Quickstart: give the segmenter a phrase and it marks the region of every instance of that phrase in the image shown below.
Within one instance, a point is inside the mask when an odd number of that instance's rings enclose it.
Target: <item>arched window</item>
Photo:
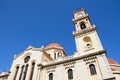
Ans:
[[[93,75],[97,74],[95,67],[95,65],[94,64],[90,64],[89,66],[91,75]]]
[[[16,80],[16,77],[19,69],[19,65],[18,67],[17,65],[15,73],[14,80]]]
[[[49,80],[53,80],[53,73],[50,73],[49,76]]]
[[[32,80],[34,71],[35,63],[34,61],[32,64],[32,65],[30,77],[30,80]]]
[[[80,27],[81,29],[85,29],[86,27],[85,23],[83,21],[81,24],[80,22]]]
[[[19,80],[21,80],[24,67],[24,64],[21,68],[21,72],[20,75]]]
[[[73,71],[74,70],[70,69],[68,71],[68,79],[70,79],[68,80],[73,79]]]
[[[25,80],[28,68],[28,63],[25,67],[25,71],[23,76],[23,80]]]
[[[54,54],[54,59],[56,59],[56,55],[57,56],[55,52]]]
[[[60,53],[58,51],[57,55],[58,59],[60,57]]]

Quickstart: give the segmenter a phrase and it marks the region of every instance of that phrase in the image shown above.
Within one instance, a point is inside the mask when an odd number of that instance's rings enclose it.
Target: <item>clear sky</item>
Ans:
[[[72,21],[73,17],[73,12],[82,8],[84,8],[89,15],[91,20],[92,24],[95,24],[98,30],[99,35],[104,48],[105,49],[107,50],[107,55],[108,57],[113,59],[120,63],[120,46],[119,48],[120,42],[120,0],[0,0],[0,71],[5,70],[9,71],[10,68],[15,54],[17,55],[24,51],[29,45],[31,45],[37,48],[42,46],[43,45],[45,46],[50,43],[57,43],[61,44],[64,48],[67,54],[68,55],[72,55],[75,51],[75,43],[74,39],[72,35],[72,31],[75,31],[74,25]]]

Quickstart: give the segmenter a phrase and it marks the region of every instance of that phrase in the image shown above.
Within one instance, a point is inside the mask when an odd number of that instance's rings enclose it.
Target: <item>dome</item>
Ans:
[[[108,63],[110,64],[114,64],[119,65],[117,62],[111,59],[108,59]]]
[[[54,48],[63,49],[63,48],[60,44],[56,43],[50,43],[52,44],[48,44],[45,48],[46,49]]]

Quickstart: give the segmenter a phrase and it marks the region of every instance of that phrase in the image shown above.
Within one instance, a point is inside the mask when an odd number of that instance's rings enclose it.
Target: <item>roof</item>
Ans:
[[[115,68],[111,68],[112,71],[116,71],[116,69]]]
[[[119,65],[116,61],[112,59],[108,59],[108,63],[110,64]]]
[[[56,48],[59,49],[63,49],[63,48],[60,44],[56,43],[50,43],[52,44],[48,44],[45,48],[46,49]]]

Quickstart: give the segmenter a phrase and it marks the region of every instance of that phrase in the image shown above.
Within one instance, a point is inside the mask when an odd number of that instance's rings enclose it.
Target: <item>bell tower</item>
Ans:
[[[75,28],[75,32],[73,32],[73,35],[75,39],[76,47],[77,54],[84,55],[89,54],[103,50],[103,47],[102,46],[99,38],[97,32],[95,25],[91,25],[91,24],[88,14],[85,14],[87,13],[83,10],[85,9],[80,9],[82,10],[75,11],[73,15],[74,15],[73,24],[74,22]]]

